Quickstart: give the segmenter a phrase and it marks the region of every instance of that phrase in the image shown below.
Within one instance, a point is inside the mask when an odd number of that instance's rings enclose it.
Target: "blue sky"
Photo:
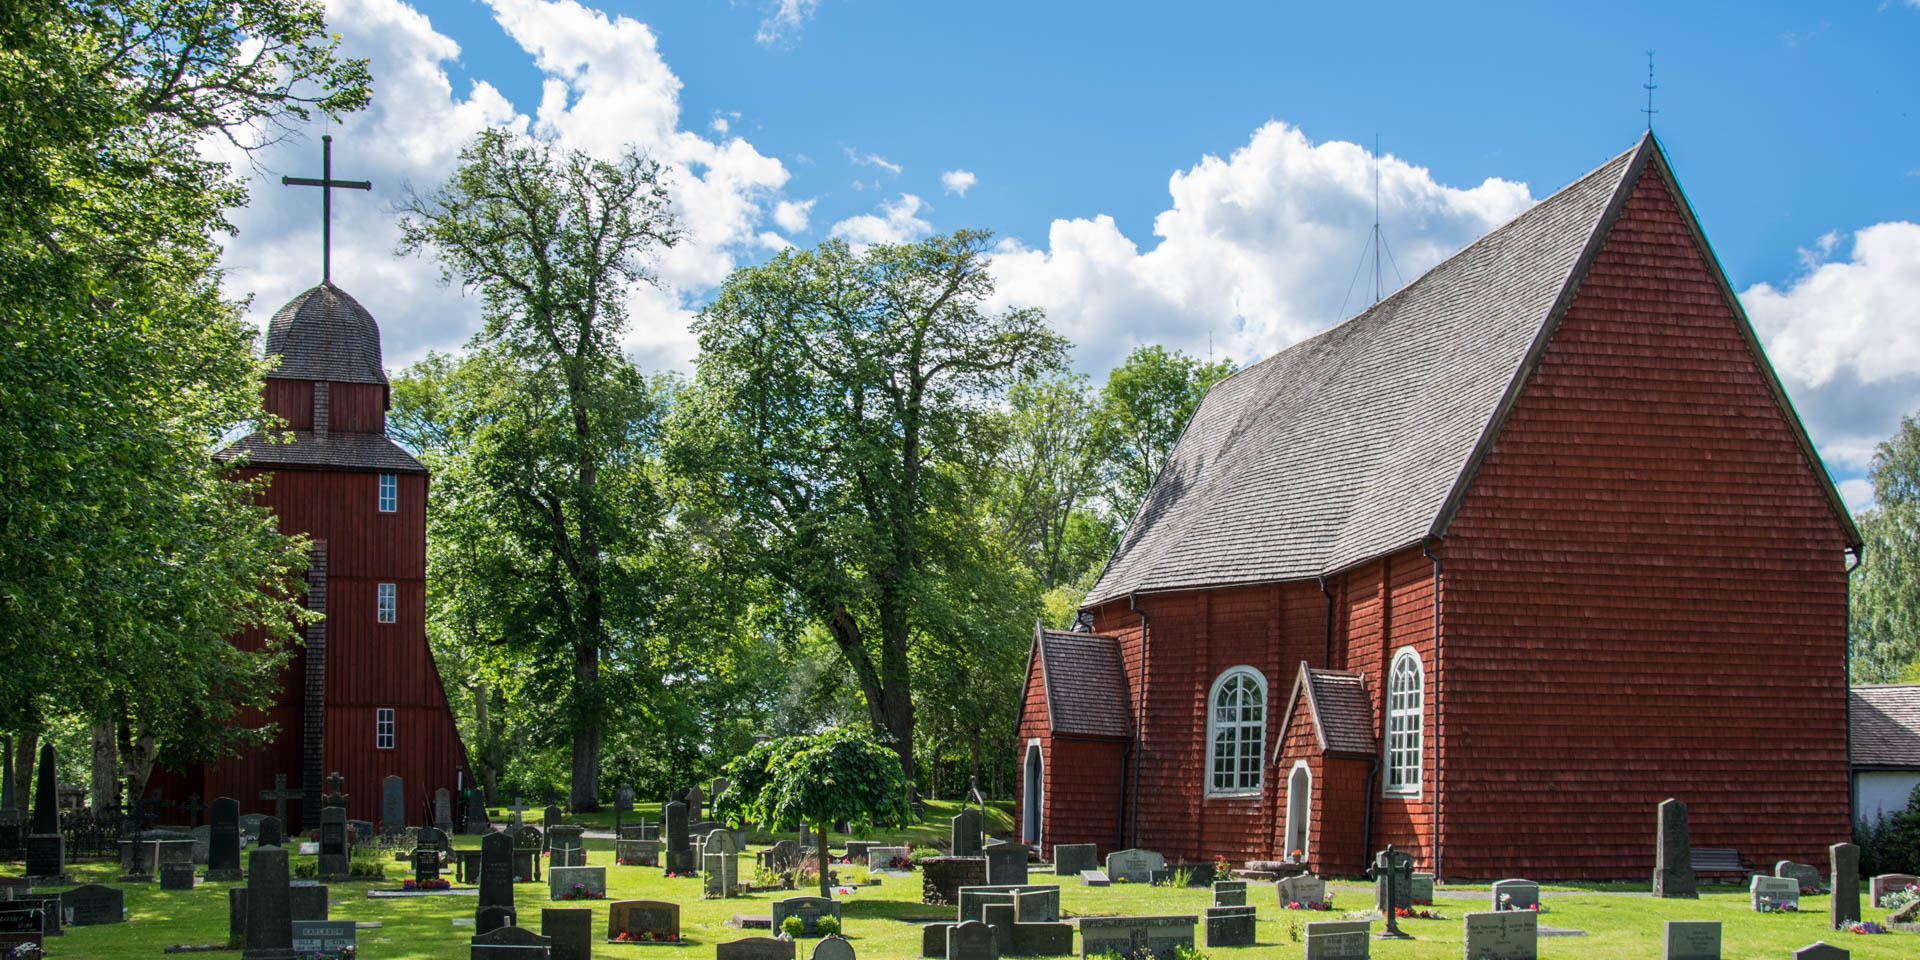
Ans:
[[[369,305],[382,323],[389,367],[462,344],[478,323],[475,303],[438,284],[431,264],[393,259],[392,205],[403,186],[430,187],[451,168],[459,143],[485,123],[523,129],[599,153],[633,142],[676,168],[676,202],[694,240],[659,263],[663,289],[636,292],[631,346],[644,364],[685,367],[693,354],[685,321],[732,267],[760,261],[785,244],[894,240],[963,227],[991,228],[1004,242],[995,265],[1004,301],[1042,306],[1078,345],[1075,365],[1099,377],[1136,342],[1257,359],[1352,314],[1365,300],[1347,291],[1371,218],[1371,147],[1380,138],[1384,228],[1406,279],[1633,143],[1645,123],[1646,50],[1655,50],[1655,126],[1726,269],[1848,500],[1861,505],[1871,446],[1920,405],[1920,31],[1920,2],[1577,5],[977,3],[959,6],[853,0],[636,3],[515,0],[328,0],[345,52],[374,59],[375,107],[334,128],[336,174],[374,179],[375,196],[336,203],[335,279]],[[254,198],[225,257],[235,294],[254,293],[256,321],[317,278],[317,197],[279,188],[276,177],[317,167],[317,125],[256,154]]]

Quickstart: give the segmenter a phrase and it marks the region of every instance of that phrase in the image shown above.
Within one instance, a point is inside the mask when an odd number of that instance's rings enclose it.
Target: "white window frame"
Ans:
[[[382,473],[378,475],[377,485],[378,511],[382,513],[392,513],[397,511],[397,474],[389,473]]]
[[[379,583],[377,587],[376,600],[376,618],[378,623],[385,624],[393,624],[397,622],[397,585],[393,583]]]
[[[1232,797],[1259,796],[1264,783],[1264,759],[1266,724],[1269,703],[1267,682],[1262,672],[1250,665],[1239,665],[1222,672],[1209,688],[1205,704],[1207,720],[1206,792],[1209,797]],[[1219,714],[1218,698],[1226,686],[1242,678],[1250,679],[1259,697],[1259,719],[1253,721],[1245,720],[1246,704],[1236,706],[1239,717],[1224,724]],[[1236,732],[1234,742],[1243,766],[1228,775],[1233,781],[1226,786],[1218,786],[1216,782],[1217,749],[1223,726],[1231,726]],[[1253,764],[1253,782],[1246,785],[1244,763],[1250,757]],[[1251,753],[1246,748],[1250,739],[1252,743]]]
[[[397,727],[394,708],[376,708],[376,749],[390,750],[395,748]]]
[[[1408,645],[1396,652],[1388,672],[1385,695],[1385,727],[1382,787],[1385,796],[1418,798],[1422,795],[1424,775],[1424,739],[1425,675],[1424,663],[1417,648]],[[1410,687],[1404,683],[1410,676]]]

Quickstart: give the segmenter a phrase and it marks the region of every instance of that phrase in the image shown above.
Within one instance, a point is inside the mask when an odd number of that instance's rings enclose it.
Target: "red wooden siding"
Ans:
[[[1644,878],[1652,868],[1656,803],[1672,795],[1689,803],[1694,845],[1737,848],[1748,863],[1823,862],[1825,845],[1848,838],[1844,537],[1814,467],[1804,455],[1659,174],[1648,167],[1467,494],[1442,546],[1445,638],[1442,870],[1447,877]]]
[[[1127,744],[1123,741],[1086,739],[1062,736],[1042,739],[1044,783],[1044,812],[1042,822],[1042,843],[1048,856],[1057,844],[1096,844],[1102,856],[1121,848],[1118,844],[1122,816]]]
[[[339,432],[384,433],[387,390],[386,385],[337,382],[331,382],[329,391],[330,411],[330,429]]]
[[[386,514],[378,511],[378,474],[290,470],[275,471],[263,502],[277,513],[282,533],[306,532],[330,543],[330,575],[331,579],[374,578],[389,580],[425,580],[425,508],[428,478],[414,473],[397,475],[397,510]],[[260,471],[246,471],[248,477]]]
[[[311,430],[313,426],[314,381],[266,378],[263,399],[264,408],[269,412],[284,419],[288,430]]]

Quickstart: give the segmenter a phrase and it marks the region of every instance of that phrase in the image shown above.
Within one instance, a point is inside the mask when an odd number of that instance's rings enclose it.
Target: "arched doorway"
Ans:
[[[1282,853],[1283,858],[1294,859],[1294,851],[1299,851],[1299,859],[1305,860],[1309,854],[1312,777],[1305,760],[1297,761],[1287,781],[1285,849]]]
[[[1029,743],[1025,757],[1022,829],[1022,842],[1035,845],[1040,844],[1043,794],[1043,773],[1040,743],[1035,739]]]

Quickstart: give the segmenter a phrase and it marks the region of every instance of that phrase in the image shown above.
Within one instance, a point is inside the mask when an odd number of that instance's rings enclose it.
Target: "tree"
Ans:
[[[806,822],[812,824],[818,840],[820,897],[830,897],[827,832],[834,823],[846,821],[859,833],[871,828],[877,819],[903,825],[911,821],[912,811],[906,801],[907,781],[897,755],[858,729],[837,726],[817,735],[789,737],[761,742],[726,766],[725,773],[733,785],[717,801],[720,815],[735,823],[751,819],[770,826]]]
[[[295,120],[358,109],[369,97],[366,62],[338,58],[313,0],[15,0],[0,11],[0,247],[0,531],[0,653],[10,665],[0,684],[0,724],[31,736],[55,716],[79,717],[94,729],[95,756],[139,793],[156,758],[186,762],[243,749],[267,733],[240,725],[245,710],[269,702],[296,625],[304,544],[279,535],[272,517],[252,502],[256,489],[210,457],[225,430],[262,417],[254,335],[219,291],[214,235],[245,195],[224,164],[201,155],[200,142],[216,135],[248,148],[256,134]],[[242,632],[262,641],[246,652],[227,641]]]
[[[1210,363],[1158,345],[1136,347],[1121,366],[1111,372],[1093,416],[1094,443],[1102,452],[1109,469],[1108,497],[1112,511],[1125,523],[1131,520],[1208,388],[1237,369],[1229,358]]]
[[[963,561],[936,518],[963,512],[953,465],[966,460],[986,419],[985,409],[1012,381],[1058,366],[1065,346],[1037,310],[988,311],[993,285],[985,261],[988,234],[963,231],[904,245],[876,245],[860,253],[836,240],[811,251],[787,250],[763,266],[736,271],[694,323],[701,345],[697,376],[676,416],[669,462],[699,498],[725,554],[739,558],[792,593],[830,634],[861,687],[873,726],[888,739],[910,774],[914,736],[913,678],[909,649],[939,598],[944,564]]]
[[[1075,375],[1049,380],[1032,380],[1015,384],[1008,394],[1000,448],[991,459],[995,475],[986,510],[1006,544],[1034,574],[1043,592],[1077,581],[1090,568],[1104,560],[1117,532],[1115,523],[1091,509],[1102,475],[1101,453],[1093,431],[1093,401],[1084,376]]]
[[[491,129],[462,150],[460,167],[441,189],[429,196],[411,195],[402,203],[402,250],[437,257],[446,279],[458,279],[482,293],[484,326],[475,344],[493,348],[522,367],[520,408],[504,417],[510,428],[493,432],[486,476],[500,493],[507,526],[534,555],[533,567],[548,577],[541,630],[569,648],[573,671],[563,713],[572,737],[571,804],[575,810],[597,810],[603,713],[602,658],[609,642],[608,607],[630,595],[626,569],[612,559],[658,523],[633,524],[637,514],[658,516],[643,465],[626,457],[658,414],[645,382],[623,357],[619,343],[628,321],[626,299],[633,285],[654,281],[643,260],[678,238],[657,165],[629,148],[611,163]]]
[[[1903,418],[1895,435],[1877,446],[1870,473],[1875,493],[1875,505],[1854,518],[1864,541],[1862,556],[1853,574],[1850,595],[1850,663],[1854,682],[1876,683],[1893,682],[1920,670],[1920,424],[1912,416]]]

